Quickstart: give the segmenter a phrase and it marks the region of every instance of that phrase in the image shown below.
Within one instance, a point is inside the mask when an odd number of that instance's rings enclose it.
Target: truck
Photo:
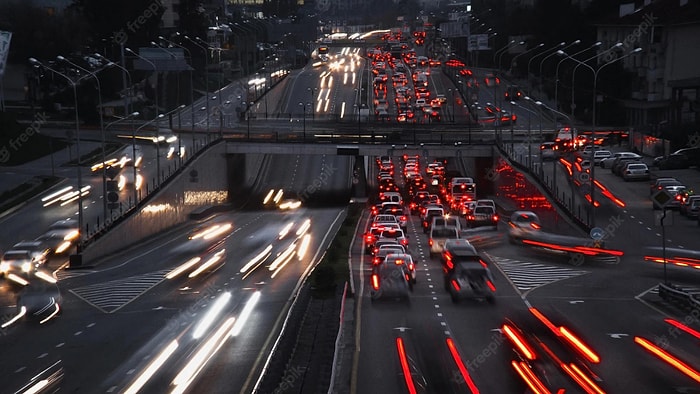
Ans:
[[[473,178],[469,177],[454,177],[448,184],[448,197],[451,209],[456,212],[463,201],[472,201],[476,200],[476,184]]]

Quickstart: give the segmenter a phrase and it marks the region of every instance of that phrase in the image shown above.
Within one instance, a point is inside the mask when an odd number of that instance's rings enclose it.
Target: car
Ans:
[[[642,163],[634,162],[629,162],[626,166],[622,172],[622,176],[624,181],[638,180],[643,180],[648,181],[650,178],[650,173],[648,168],[646,164]]]
[[[610,157],[613,155],[611,151],[607,150],[596,150],[593,154],[593,159],[594,165],[601,165],[601,162],[606,159]]]
[[[682,154],[673,154],[666,156],[656,162],[657,167],[661,170],[686,169],[690,167],[690,161],[686,155]]]
[[[516,101],[520,100],[523,96],[522,90],[516,85],[509,85],[506,89],[505,94],[504,92],[504,97],[506,101]]]
[[[31,282],[20,291],[17,297],[16,304],[18,315],[21,314],[26,321],[43,324],[56,317],[61,313],[61,307],[63,300],[59,288],[56,283],[52,283],[41,280]]]
[[[457,303],[461,299],[469,296],[486,299],[490,303],[495,302],[495,287],[493,277],[487,264],[482,260],[474,247],[467,240],[455,240],[454,243],[449,243],[445,245],[445,249],[442,255],[442,266],[445,290],[449,293],[453,302]]]
[[[392,244],[384,244],[379,247],[373,258],[372,263],[373,265],[377,265],[382,263],[388,255],[392,254],[401,253],[406,253],[404,246],[397,243],[396,244]]]
[[[556,142],[545,142],[540,145],[540,156],[543,161],[550,160],[557,160],[559,156],[559,148]]]
[[[12,273],[26,276],[34,273],[40,267],[45,265],[52,250],[45,244],[39,241],[22,241],[17,243],[4,253],[0,262],[0,275],[7,277],[8,274]]]
[[[400,298],[410,302],[410,292],[412,287],[410,283],[410,276],[402,265],[391,264],[383,263],[373,268],[370,277],[370,298],[372,302],[384,298]]]
[[[394,223],[398,224],[399,222],[395,215],[391,214],[380,213],[374,217],[373,222],[372,220],[373,225],[381,225],[389,223]]]
[[[531,233],[540,231],[542,227],[540,220],[537,214],[531,211],[516,211],[512,213],[508,223],[508,237],[510,242],[514,243],[528,237]]]
[[[684,186],[681,182],[675,178],[671,177],[658,177],[655,181],[650,188],[650,197],[654,195],[654,194],[667,186]]]
[[[616,159],[621,157],[628,158],[635,158],[641,161],[642,156],[632,152],[614,152],[612,156],[606,159],[601,160],[600,165],[602,168],[611,169]]]
[[[691,195],[686,198],[685,201],[681,201],[679,208],[680,213],[685,216],[692,218],[698,217],[700,210],[700,195]]]
[[[384,261],[385,263],[397,265],[405,267],[405,268],[409,274],[410,280],[410,284],[414,284],[417,282],[417,278],[415,264],[411,255],[404,252],[405,253],[394,253],[387,255]]]
[[[664,189],[674,198],[668,202],[665,206],[666,209],[680,209],[681,201],[682,198],[681,193],[687,189],[685,185],[670,185],[668,186],[664,186]],[[657,205],[656,201],[652,197],[653,205],[653,210],[660,209],[662,208]]]
[[[591,157],[594,153],[594,152],[602,149],[599,145],[590,144],[585,146],[581,152],[581,156],[584,157]]]
[[[45,233],[35,239],[37,241],[43,242],[45,244],[51,249],[51,253],[58,255],[67,253],[79,237],[79,230],[78,221],[73,219],[67,219],[54,222]]]
[[[415,108],[421,108],[426,107],[428,104],[425,98],[418,98],[417,100],[416,98],[415,105],[414,103]]]
[[[476,200],[476,207],[484,206],[488,206],[494,208],[492,209],[497,210],[496,204],[494,200],[490,199],[478,199],[480,200]]]
[[[489,206],[477,206],[471,214],[467,216],[467,226],[473,228],[483,226],[492,226],[495,231],[497,229],[498,221],[498,216],[494,208]]]
[[[622,176],[623,171],[627,164],[627,163],[632,162],[640,162],[641,164],[641,158],[627,157],[621,157],[616,159],[611,168],[612,168],[612,173],[619,176]]]
[[[683,148],[678,150],[667,156],[661,156],[655,157],[652,164],[655,166],[657,166],[662,162],[669,156],[676,156],[681,155],[686,157],[683,158],[676,158],[676,165],[687,165],[688,167],[681,167],[683,168],[687,168],[693,165],[700,165],[700,147],[691,147],[689,148]],[[665,169],[671,169],[670,167]]]
[[[449,215],[439,216],[432,218],[433,222],[431,224],[431,229],[433,225],[434,226],[442,226],[453,227],[460,231],[461,231],[461,223],[458,217]]]
[[[432,226],[430,232],[428,240],[428,244],[430,248],[430,254],[433,255],[442,253],[446,240],[451,239],[456,239],[460,238],[459,232],[456,227],[450,226]]]
[[[386,229],[382,232],[378,238],[377,242],[384,240],[393,240],[400,244],[400,245],[407,246],[409,242],[408,243],[408,238],[401,229],[396,229],[392,228],[390,229]]]
[[[421,219],[422,223],[423,232],[427,234],[430,230],[430,226],[432,225],[432,218],[435,217],[440,216],[440,217],[445,215],[444,209],[435,207],[429,208],[426,207],[426,210]]]

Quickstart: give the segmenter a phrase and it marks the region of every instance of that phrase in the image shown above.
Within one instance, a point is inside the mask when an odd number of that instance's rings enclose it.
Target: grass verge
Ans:
[[[34,178],[12,189],[0,193],[0,213],[4,212],[24,202],[41,193],[58,183],[63,178],[52,176],[35,176]]]
[[[318,298],[326,298],[335,297],[335,290],[337,286],[342,284],[349,280],[348,263],[348,249],[350,248],[357,222],[360,219],[364,204],[351,204],[348,208],[348,213],[337,234],[331,243],[323,259],[316,268],[313,273],[311,278],[312,292],[313,297]]]

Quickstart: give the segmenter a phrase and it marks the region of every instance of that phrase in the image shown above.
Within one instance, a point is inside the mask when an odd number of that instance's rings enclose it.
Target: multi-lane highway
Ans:
[[[527,178],[505,162],[499,162],[498,175],[478,188],[497,200],[501,217],[498,231],[490,233],[497,241],[479,249],[483,258],[491,267],[497,292],[495,304],[470,299],[454,304],[445,290],[439,257],[431,257],[416,216],[408,221],[409,249],[418,265],[417,281],[408,303],[391,301],[369,302],[368,257],[364,255],[361,235],[351,247],[351,261],[356,289],[356,354],[351,374],[354,393],[411,393],[410,381],[417,392],[436,393],[461,392],[514,393],[528,390],[521,375],[530,367],[550,392],[580,392],[583,375],[603,392],[694,392],[697,382],[658,359],[633,340],[638,335],[685,360],[694,369],[700,368],[693,337],[663,320],[669,316],[698,330],[698,317],[661,302],[654,290],[663,277],[662,265],[644,260],[646,248],[659,246],[661,233],[655,225],[646,183],[625,183],[599,169],[600,181],[627,204],[623,208],[607,203],[597,210],[596,224],[606,230],[606,247],[625,252],[616,263],[573,260],[570,256],[504,242],[506,213],[518,208],[535,211],[541,218],[544,231],[587,238],[587,234],[558,214],[552,202]],[[322,253],[342,221],[355,163],[350,156],[272,155],[263,160],[246,207],[202,222],[190,222],[106,259],[90,269],[55,272],[62,297],[61,315],[46,324],[17,323],[3,329],[0,343],[8,356],[0,359],[4,387],[14,392],[47,368],[60,364],[63,371],[62,391],[77,392],[151,392],[252,392],[272,349],[297,287]],[[307,67],[285,84],[287,90],[277,93],[275,121],[256,120],[255,133],[283,130],[296,134],[314,129],[314,121],[333,119],[355,121],[364,102],[373,114],[372,100],[363,100],[368,62],[347,48],[338,54],[337,66]],[[4,218],[2,224],[12,239],[33,238],[57,218],[75,217],[76,206],[42,208],[39,200],[31,200],[20,210]],[[668,247],[694,248],[699,230],[695,223],[679,217],[665,231]],[[536,350],[536,360],[520,363],[523,355],[504,334],[504,324],[522,329],[521,334]],[[446,95],[445,116],[452,112],[455,87],[435,68],[429,83],[432,93]],[[282,189],[284,197],[302,201],[302,209],[287,211],[267,208],[263,198]],[[697,273],[688,267],[668,267],[668,280],[690,288],[697,283]],[[190,238],[207,226],[218,224],[222,233],[205,242]],[[212,263],[208,270],[189,278],[195,266],[176,276],[177,268],[188,262]],[[564,341],[561,326],[581,340],[597,358]],[[699,184],[696,169],[677,174],[689,185]],[[86,198],[86,212],[101,210],[101,200]],[[18,289],[3,280],[3,292],[11,302]],[[145,169],[153,169],[155,154],[145,147]],[[475,168],[476,174],[465,173],[464,164],[458,166],[467,177],[494,173],[488,168]],[[481,89],[479,101],[494,102],[492,89]],[[2,312],[6,322],[15,311],[12,301]],[[84,175],[94,189],[101,189],[101,180]],[[368,215],[364,215],[358,229],[365,230]],[[238,97],[236,86],[224,93]],[[201,127],[203,110],[194,121]],[[280,114],[289,114],[282,126]],[[423,165],[434,158],[421,157]],[[297,230],[309,222],[306,232]],[[583,371],[578,376],[571,364]],[[516,112],[521,120],[530,116]]]

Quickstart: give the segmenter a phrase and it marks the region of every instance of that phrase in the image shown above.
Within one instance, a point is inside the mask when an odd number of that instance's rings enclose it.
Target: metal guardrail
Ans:
[[[336,378],[339,368],[341,367],[338,358],[340,353],[341,343],[343,336],[344,324],[345,316],[345,302],[348,295],[348,283],[346,280],[344,287],[342,298],[340,311],[339,316],[339,326],[335,342],[335,347],[333,360],[329,388],[327,393],[331,394],[335,391]]]
[[[685,291],[681,288],[671,284],[660,283],[658,286],[658,292],[660,297],[666,301],[676,304],[679,307],[688,310],[700,310],[700,301],[692,294]]]

